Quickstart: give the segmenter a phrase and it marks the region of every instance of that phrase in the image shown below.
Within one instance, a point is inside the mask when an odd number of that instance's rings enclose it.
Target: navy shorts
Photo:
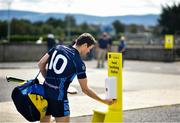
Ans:
[[[69,104],[68,100],[56,100],[48,99],[48,106],[47,110],[46,115],[52,115],[54,117],[60,117],[69,116],[70,115]]]

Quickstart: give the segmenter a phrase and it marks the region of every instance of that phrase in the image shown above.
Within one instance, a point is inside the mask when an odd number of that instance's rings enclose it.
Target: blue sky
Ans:
[[[134,15],[153,14],[157,14],[161,13],[161,6],[169,5],[170,6],[174,4],[172,3],[180,3],[180,0],[0,0],[0,9],[7,9],[8,7],[8,1],[12,2],[11,3],[10,9],[23,10],[48,13],[46,12],[66,13],[78,13],[91,15],[104,16],[123,15]]]

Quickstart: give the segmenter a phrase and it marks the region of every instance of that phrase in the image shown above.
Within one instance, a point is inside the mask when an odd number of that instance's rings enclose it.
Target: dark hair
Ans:
[[[83,44],[87,43],[87,45],[88,47],[92,45],[95,45],[96,44],[96,40],[95,39],[91,34],[87,33],[84,33],[80,35],[76,40],[76,45],[79,46],[83,45]]]

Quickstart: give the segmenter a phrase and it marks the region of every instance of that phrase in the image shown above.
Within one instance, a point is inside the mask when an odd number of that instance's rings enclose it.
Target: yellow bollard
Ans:
[[[118,123],[123,122],[122,103],[122,54],[120,53],[114,53],[110,52],[109,54],[108,52],[108,77],[112,77],[112,76],[117,78],[117,81],[116,86],[117,84],[116,91],[117,101],[113,105],[109,106],[106,108],[99,110],[94,110],[94,115],[93,113],[92,121],[93,123],[98,122],[106,123],[109,122],[114,122]]]
[[[165,35],[165,44],[164,42],[165,46],[164,44],[165,48],[166,49],[172,49],[174,45],[174,36],[169,34]]]

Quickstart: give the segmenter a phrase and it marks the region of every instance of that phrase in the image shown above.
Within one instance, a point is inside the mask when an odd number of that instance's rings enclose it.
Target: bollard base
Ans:
[[[123,122],[122,117],[122,111],[118,111],[103,109],[105,110],[100,109],[102,110],[93,110],[94,113],[92,119],[92,123],[98,123],[96,122],[106,123],[111,122],[112,123],[113,122],[118,123]]]
[[[107,112],[95,111],[94,109],[94,113],[92,118],[92,122],[95,123],[100,122],[104,122],[105,117],[106,113]]]
[[[123,122],[122,117],[122,112],[120,111],[113,111],[109,110],[105,116],[104,121],[104,123],[112,122],[111,123],[113,122],[118,123],[119,123]]]

